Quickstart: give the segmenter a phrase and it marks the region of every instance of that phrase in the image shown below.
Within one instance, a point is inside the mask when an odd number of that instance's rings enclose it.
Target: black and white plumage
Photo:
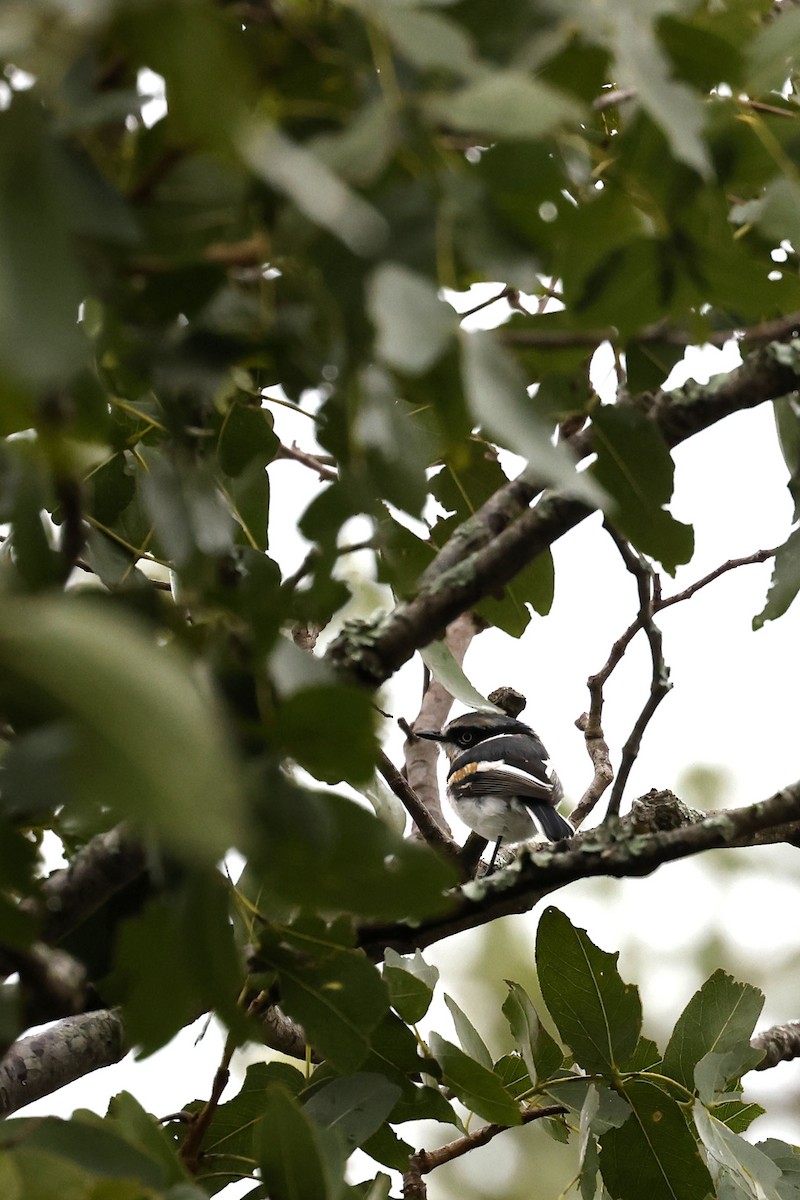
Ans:
[[[557,775],[550,766],[548,754],[539,737],[531,727],[505,714],[468,712],[450,722],[441,732],[417,731],[417,736],[439,741],[451,762],[447,782],[448,798],[460,819],[481,836],[497,842],[489,868],[491,872],[501,841],[520,842],[538,836],[553,842],[571,837],[575,831],[570,823],[555,810],[563,795],[563,789]]]

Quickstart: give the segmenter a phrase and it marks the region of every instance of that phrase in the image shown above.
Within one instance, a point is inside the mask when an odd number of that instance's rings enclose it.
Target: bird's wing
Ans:
[[[461,754],[453,761],[448,778],[448,787],[455,796],[506,795],[524,801],[528,799],[557,803],[563,793],[556,774],[551,771],[544,748],[537,738],[527,735],[501,735],[486,740]]]

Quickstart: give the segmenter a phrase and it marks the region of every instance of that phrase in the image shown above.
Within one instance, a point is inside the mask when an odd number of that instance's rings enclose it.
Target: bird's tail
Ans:
[[[526,805],[544,837],[551,841],[559,841],[573,836],[575,832],[574,828],[568,820],[559,813],[549,804],[545,802],[527,801]]]

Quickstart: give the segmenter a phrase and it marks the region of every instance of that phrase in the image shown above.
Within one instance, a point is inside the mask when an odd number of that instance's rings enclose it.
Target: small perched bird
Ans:
[[[546,749],[532,728],[506,714],[472,711],[457,717],[441,731],[416,731],[417,736],[437,741],[442,745],[450,761],[447,783],[448,797],[460,819],[481,836],[496,843],[487,874],[492,871],[502,841],[520,842],[538,835],[550,841],[556,841],[573,836],[574,828],[555,808],[563,796],[563,788],[555,772],[551,769]]]

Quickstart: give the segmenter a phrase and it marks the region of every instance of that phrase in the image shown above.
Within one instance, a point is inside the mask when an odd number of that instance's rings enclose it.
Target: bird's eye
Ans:
[[[464,730],[458,734],[457,739],[459,744],[463,746],[469,746],[474,740],[474,733],[468,730]]]

